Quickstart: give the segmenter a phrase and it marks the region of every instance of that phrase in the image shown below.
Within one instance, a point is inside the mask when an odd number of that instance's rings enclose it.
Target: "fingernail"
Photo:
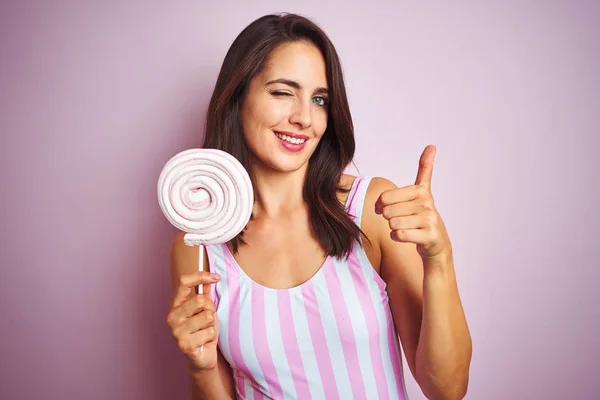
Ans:
[[[375,207],[375,213],[379,215],[381,214],[381,210],[377,207]]]
[[[220,279],[220,275],[215,273],[211,273],[210,275],[211,279],[215,280],[219,280]]]

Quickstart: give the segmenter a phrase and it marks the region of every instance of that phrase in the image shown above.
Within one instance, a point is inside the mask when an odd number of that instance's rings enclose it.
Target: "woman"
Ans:
[[[176,236],[171,248],[171,266],[174,295],[167,322],[188,361],[192,398],[213,399],[242,398],[303,399],[405,399],[400,342],[412,374],[429,399],[461,399],[467,390],[472,345],[455,280],[451,244],[442,221],[435,208],[430,189],[435,148],[429,145],[421,156],[415,184],[399,188],[384,178],[356,177],[343,174],[355,151],[353,128],[339,59],[331,42],[319,27],[303,17],[290,14],[260,17],[240,33],[227,53],[208,109],[204,147],[222,149],[234,155],[250,173],[255,193],[254,214],[243,233],[226,245],[207,246],[205,254],[183,244],[183,231]],[[199,257],[204,257],[205,271],[198,271]],[[202,283],[204,295],[198,295],[194,288]]]

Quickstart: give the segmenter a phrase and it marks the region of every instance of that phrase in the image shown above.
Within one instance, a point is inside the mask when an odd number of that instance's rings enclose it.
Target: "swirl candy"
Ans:
[[[158,183],[158,197],[161,210],[172,225],[185,232],[184,241],[187,245],[196,246],[225,243],[237,236],[245,227],[251,216],[254,198],[251,181],[247,172],[238,160],[227,152],[214,149],[188,149],[177,154],[166,163],[160,175]]]

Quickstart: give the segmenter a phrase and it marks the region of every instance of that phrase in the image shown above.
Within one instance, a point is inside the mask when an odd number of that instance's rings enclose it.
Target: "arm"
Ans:
[[[372,181],[367,198],[371,202],[365,205],[364,211],[375,227],[377,240],[381,253],[381,275],[387,286],[391,309],[395,323],[411,372],[425,395],[430,399],[462,399],[467,392],[471,354],[471,340],[457,287],[451,252],[445,252],[434,258],[421,257],[414,243],[400,241],[391,228],[399,220],[390,221],[395,206],[383,208],[383,216],[375,213],[376,202],[384,192],[398,191],[396,185],[384,179],[376,178]]]
[[[188,372],[190,379],[190,400],[197,399],[236,399],[231,369],[218,348],[216,348],[217,356],[217,362],[214,368],[202,370],[195,368],[191,362],[187,361]],[[182,280],[182,276],[196,273],[198,268],[198,247],[186,246],[183,240],[185,232],[179,232],[175,237],[172,243],[170,251],[170,270],[173,294],[175,296]],[[207,257],[205,252],[204,257],[204,268],[207,272],[209,268]],[[208,293],[209,286],[207,284],[203,293]],[[189,296],[197,294],[192,290]]]
[[[219,400],[236,399],[231,369],[227,362],[218,349],[218,364],[216,368],[206,371],[195,370],[191,367],[188,367],[190,379],[190,393],[189,400],[200,400],[217,399]]]

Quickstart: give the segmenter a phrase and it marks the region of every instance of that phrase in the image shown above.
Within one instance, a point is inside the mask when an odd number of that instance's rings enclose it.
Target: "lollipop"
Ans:
[[[254,198],[251,181],[246,170],[236,158],[224,151],[213,149],[187,149],[173,156],[164,166],[158,181],[158,199],[161,210],[172,225],[185,232],[184,239],[185,244],[191,246],[199,246],[202,255],[202,246],[225,243],[237,236],[245,227],[251,216]],[[203,257],[199,257],[201,271],[203,268]],[[202,285],[199,285],[198,291],[202,294]]]
[[[158,197],[161,210],[172,225],[185,232],[184,241],[187,245],[196,246],[226,243],[242,231],[250,218],[253,204],[253,191],[251,182],[247,172],[237,159],[224,151],[213,149],[188,149],[177,154],[168,161],[161,172],[158,183]]]

